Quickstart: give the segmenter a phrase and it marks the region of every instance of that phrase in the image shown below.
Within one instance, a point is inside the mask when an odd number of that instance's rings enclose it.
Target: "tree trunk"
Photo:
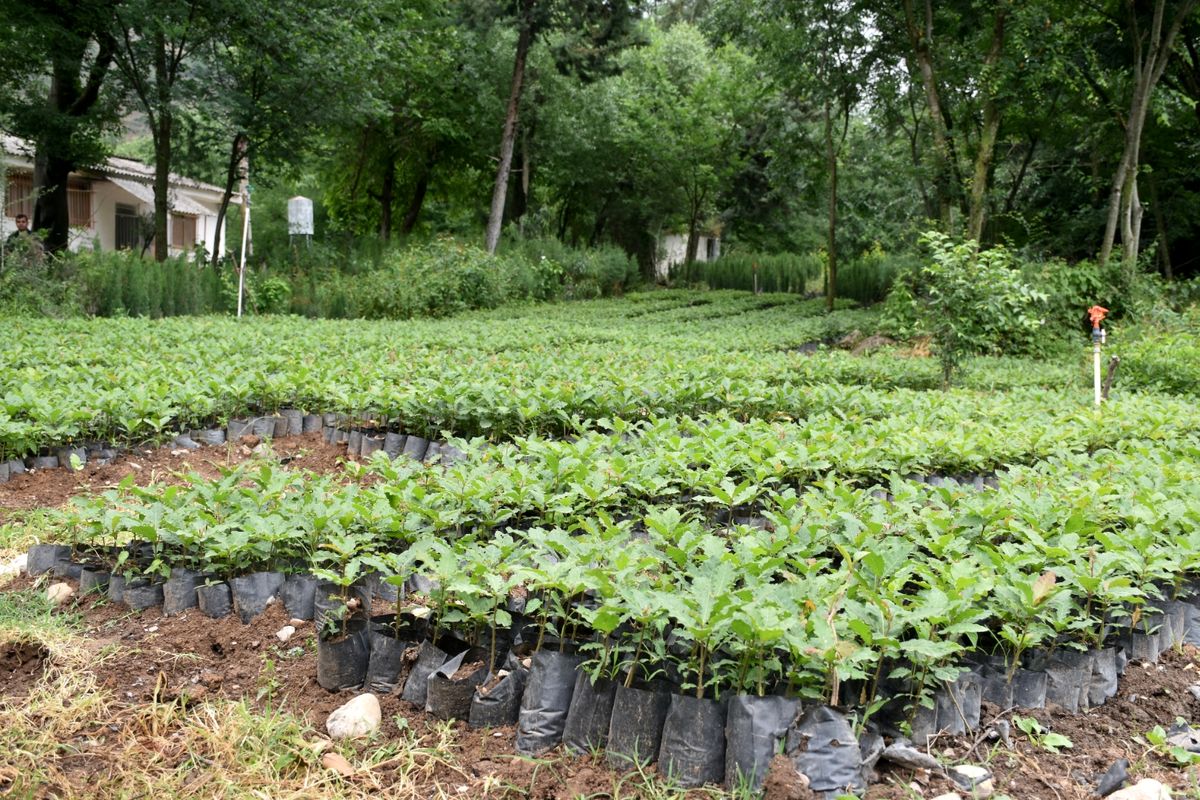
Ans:
[[[437,162],[434,154],[430,153],[419,176],[411,198],[401,224],[401,235],[406,236],[412,232],[418,220],[427,192],[434,164]]]
[[[1122,210],[1122,248],[1123,262],[1130,271],[1135,266],[1140,249],[1141,227],[1143,212],[1138,189],[1138,179],[1137,172],[1131,170],[1128,174],[1126,188],[1123,195]]]
[[[218,267],[222,253],[221,243],[222,233],[235,187],[240,177],[238,168],[245,154],[246,140],[243,134],[239,133],[234,136],[232,144],[230,159],[227,166],[227,174],[221,201],[218,211],[214,229],[214,251],[211,257],[211,264],[214,269]]]
[[[996,8],[992,40],[984,66],[984,95],[983,124],[971,187],[968,230],[968,237],[977,241],[981,238],[985,217],[988,188],[1000,122],[1000,114],[994,91],[987,84],[991,70],[999,60],[1004,45],[1006,14],[1002,8]]]
[[[690,276],[692,273],[692,267],[695,262],[698,249],[699,229],[698,213],[693,212],[690,216],[688,230],[688,236],[685,251],[685,272]]]
[[[557,237],[561,242],[565,237],[566,233],[571,217],[572,209],[570,197],[574,187],[569,187],[565,195],[566,198],[563,202],[559,212],[559,216],[557,228]]]
[[[1162,266],[1163,277],[1167,280],[1173,280],[1173,267],[1170,256],[1166,222],[1157,191],[1157,181],[1152,171],[1147,176],[1151,202],[1151,210],[1154,215],[1159,246],[1159,255]]]
[[[50,252],[61,252],[67,248],[69,241],[69,211],[68,190],[69,174],[74,168],[72,161],[51,154],[51,148],[45,148],[39,145],[35,159],[33,183],[39,192],[35,203],[31,229],[45,232],[44,244]]]
[[[1019,168],[1005,200],[1003,212],[1006,215],[1012,212],[1018,194],[1039,142],[1039,138],[1035,135],[1030,138],[1029,145],[1023,157]]]
[[[912,0],[904,0],[904,10],[910,42],[917,62],[928,108],[936,158],[936,166],[934,179],[940,219],[944,232],[952,234],[952,197],[953,153],[946,124],[932,58],[932,11],[931,0],[926,0],[923,25],[917,22]]]
[[[1109,196],[1109,205],[1106,220],[1106,225],[1099,258],[1099,264],[1102,268],[1107,264],[1115,239],[1115,235],[1120,216],[1122,190],[1126,181],[1126,175],[1129,170],[1129,152],[1127,144],[1112,178]]]
[[[379,237],[386,242],[391,240],[393,206],[395,195],[395,185],[396,173],[395,156],[388,148],[387,162],[384,167],[381,189],[377,197],[380,204],[381,217],[380,215]]]
[[[35,203],[31,229],[45,231],[44,244],[50,252],[59,252],[68,248],[70,227],[68,192],[69,175],[76,167],[70,135],[74,122],[88,114],[96,103],[113,56],[112,39],[106,35],[99,36],[100,44],[88,74],[87,83],[81,86],[79,82],[87,52],[84,38],[78,47],[58,50],[53,54],[47,105],[52,117],[64,117],[72,122],[54,124],[54,130],[44,137],[38,137],[34,162]]]
[[[494,254],[499,242],[518,121],[521,95],[523,88],[527,56],[533,37],[531,11],[534,0],[524,0],[521,4],[520,27],[509,99],[502,136],[499,160],[485,238],[486,248],[489,254]]]
[[[158,108],[157,123],[153,131],[155,153],[154,198],[155,223],[154,230],[154,245],[155,259],[160,262],[165,261],[169,256],[168,227],[170,208],[169,187],[173,117],[171,94],[171,83],[167,63],[166,39],[163,33],[159,30],[155,35],[155,58],[154,69]]]
[[[830,103],[827,99],[824,105],[824,131],[826,151],[827,169],[829,174],[827,247],[828,251],[826,296],[826,307],[828,312],[833,312],[837,283],[837,254],[836,237],[837,215],[837,166],[838,158],[834,143]]]
[[[1123,238],[1140,231],[1140,206],[1136,198],[1136,179],[1140,154],[1140,142],[1147,112],[1154,89],[1169,61],[1175,40],[1186,17],[1195,8],[1197,0],[1184,0],[1164,33],[1163,28],[1167,0],[1155,0],[1151,27],[1145,42],[1137,27],[1134,3],[1130,0],[1128,4],[1132,22],[1134,54],[1133,72],[1134,86],[1130,102],[1130,111],[1124,126],[1125,136],[1123,151],[1110,187],[1109,206],[1099,260],[1101,266],[1106,265],[1113,249],[1118,222],[1122,223]],[[1123,267],[1130,275],[1136,266],[1139,241],[1123,241]],[[1147,42],[1149,51],[1143,51]]]

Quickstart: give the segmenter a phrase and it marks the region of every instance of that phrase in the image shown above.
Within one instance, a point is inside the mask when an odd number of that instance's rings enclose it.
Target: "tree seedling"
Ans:
[[[1071,740],[1064,735],[1043,729],[1037,719],[1032,717],[1013,716],[1013,724],[1025,734],[1033,745],[1049,752],[1057,754],[1063,749],[1069,749],[1073,747]]]

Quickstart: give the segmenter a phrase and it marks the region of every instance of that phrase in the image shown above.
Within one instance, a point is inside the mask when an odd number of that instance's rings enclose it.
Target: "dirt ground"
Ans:
[[[194,610],[169,618],[156,609],[138,613],[86,597],[69,609],[82,615],[86,645],[96,654],[92,669],[102,687],[129,707],[171,700],[190,707],[212,698],[243,699],[260,709],[279,708],[301,717],[321,735],[327,715],[356,693],[328,693],[316,683],[315,630],[308,622],[284,645],[274,636],[289,620],[277,602],[247,626],[233,616],[213,621]],[[1156,726],[1169,727],[1178,720],[1200,722],[1200,702],[1188,689],[1200,683],[1200,651],[1187,647],[1164,654],[1158,665],[1130,663],[1116,698],[1087,713],[1069,714],[1055,707],[1016,714],[1037,719],[1042,729],[1065,735],[1074,746],[1059,753],[1047,752],[1010,724],[1010,745],[988,736],[988,722],[1012,719],[1013,712],[984,706],[984,730],[972,736],[938,739],[928,749],[944,763],[982,764],[993,771],[995,794],[1030,800],[1080,800],[1090,797],[1098,779],[1118,757],[1131,761],[1131,778],[1154,777],[1184,796],[1200,797],[1195,767],[1182,768],[1144,742],[1145,734]],[[441,784],[460,784],[467,798],[481,785],[521,787],[515,796],[553,798],[650,796],[635,789],[613,793],[622,778],[594,756],[534,760],[515,758],[513,729],[475,730],[454,722],[453,755],[428,775]],[[219,468],[252,456],[252,442],[185,453],[167,449],[129,454],[108,467],[89,466],[79,473],[57,470],[25,474],[0,487],[0,515],[16,510],[59,506],[77,493],[101,491],[133,473],[138,481],[171,480],[171,474],[190,469],[215,476]],[[34,641],[0,641],[0,704],[19,703],[40,681],[49,650]],[[871,800],[934,797],[956,789],[946,776],[883,766],[866,796]],[[415,733],[422,741],[438,740],[446,725],[393,695],[382,697],[382,740]],[[318,433],[276,441],[273,452],[293,466],[331,473],[345,457],[343,448],[325,444]],[[812,795],[799,784],[786,759],[777,758],[765,789],[768,800],[802,800]],[[35,581],[20,576],[0,591],[30,588]],[[92,762],[78,774],[85,787],[90,770],[104,769],[102,763]],[[387,763],[372,778],[388,785]]]

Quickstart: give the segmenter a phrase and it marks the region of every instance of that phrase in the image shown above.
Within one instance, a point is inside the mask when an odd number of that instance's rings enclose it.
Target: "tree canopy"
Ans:
[[[928,228],[1041,256],[1113,258],[1175,276],[1195,273],[1200,197],[1200,29],[1195,0],[1105,0],[1084,8],[1057,0],[901,0],[638,2],[582,0],[276,2],[209,0],[62,0],[33,4],[0,0],[0,129],[32,142],[37,150],[35,223],[53,249],[67,243],[66,175],[109,154],[135,131],[148,132],[156,179],[158,241],[165,241],[168,172],[190,172],[235,190],[247,158],[259,184],[286,183],[302,177],[319,191],[329,235],[387,239],[450,232],[502,248],[506,229],[521,237],[554,237],[578,246],[614,243],[637,256],[648,276],[664,233],[686,235],[689,261],[702,234],[720,232],[728,249],[819,253],[827,267],[831,302],[839,263],[875,250],[904,251]]]

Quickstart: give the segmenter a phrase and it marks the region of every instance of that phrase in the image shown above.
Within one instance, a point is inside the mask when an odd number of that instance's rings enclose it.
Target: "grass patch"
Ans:
[[[55,538],[61,518],[56,511],[49,509],[20,510],[3,508],[0,512],[0,564],[25,551],[33,544]]]
[[[82,619],[80,615],[71,611],[58,611],[46,600],[45,593],[40,587],[21,590],[0,592],[0,633],[29,635],[52,644],[73,638],[75,634],[82,630]]]

